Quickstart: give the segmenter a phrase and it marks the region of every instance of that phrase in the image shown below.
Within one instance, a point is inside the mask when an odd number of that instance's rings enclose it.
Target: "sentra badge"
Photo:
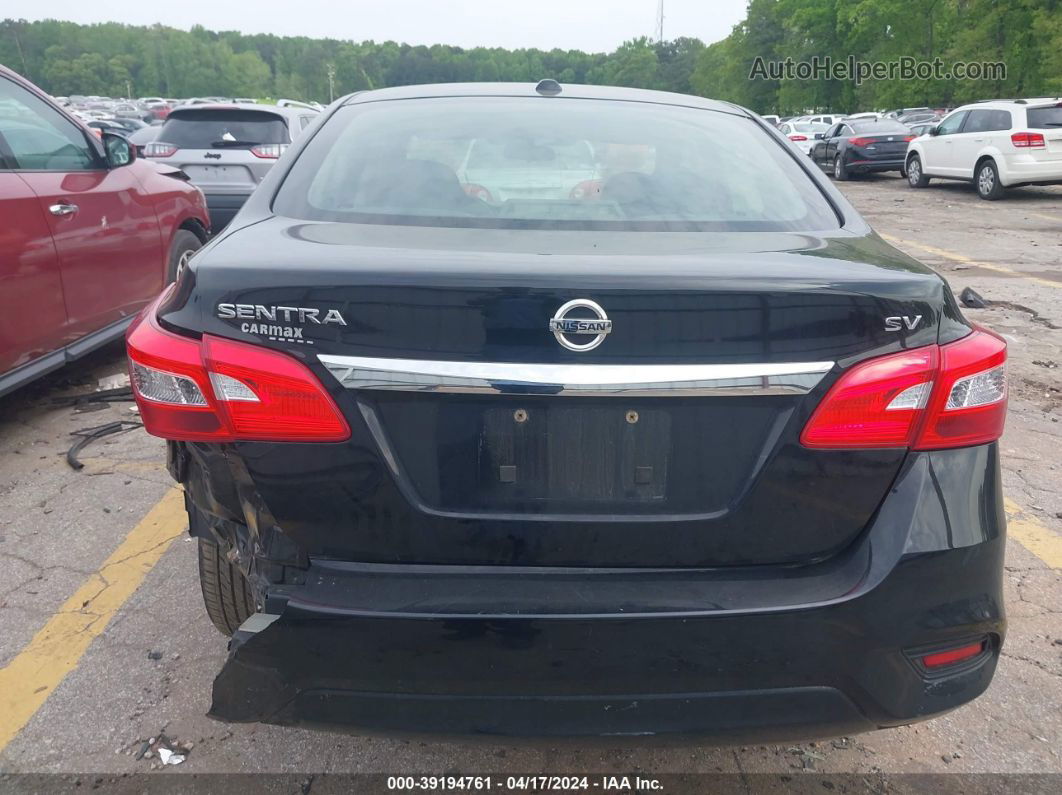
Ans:
[[[294,306],[229,303],[218,303],[217,308],[217,316],[222,319],[247,321],[240,324],[240,330],[246,333],[264,336],[273,341],[313,344],[312,340],[304,339],[303,332],[306,325],[334,325],[347,326],[346,321],[339,310],[335,309],[322,310],[318,308]]]

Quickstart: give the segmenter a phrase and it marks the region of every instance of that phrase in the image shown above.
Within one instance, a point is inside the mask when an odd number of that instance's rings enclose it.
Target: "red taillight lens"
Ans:
[[[855,365],[838,380],[823,399],[802,432],[801,443],[811,449],[854,449],[904,447],[927,450],[969,446],[994,441],[1002,434],[1006,410],[1006,386],[1004,368],[1007,347],[1003,339],[980,328],[961,340],[941,346],[934,345],[877,358]]]
[[[570,192],[570,199],[589,200],[595,200],[600,198],[603,187],[603,180],[585,180],[578,183]]]
[[[849,139],[849,144],[856,146],[865,146],[869,144],[874,143],[873,139],[861,137],[856,137]]]
[[[904,137],[903,141],[908,142],[913,141],[918,136],[912,135],[911,135]]]
[[[1003,431],[1006,413],[1007,393],[1005,372],[1006,344],[1001,337],[980,328],[961,340],[940,347],[940,374],[936,388],[926,410],[926,420],[913,447],[918,450],[926,450],[968,446],[989,442],[999,438]]]
[[[488,189],[480,185],[471,183],[461,185],[465,194],[472,198],[475,198],[489,203],[493,203],[493,197]]]
[[[922,656],[921,661],[928,670],[956,664],[980,655],[986,646],[986,641],[982,640],[968,645]]]
[[[145,157],[169,157],[175,154],[179,148],[175,145],[163,142],[150,142],[144,146],[143,151]]]
[[[134,323],[126,337],[134,393],[147,432],[171,440],[221,442],[243,440],[294,442],[336,442],[350,438],[349,426],[322,384],[304,364],[285,354],[252,345],[204,335],[202,342],[173,334],[159,327],[154,318],[157,301]]]
[[[1012,144],[1018,148],[1046,148],[1045,139],[1043,135],[1039,133],[1027,132],[1016,132],[1011,135]]]
[[[801,442],[810,448],[876,448],[905,447],[911,445],[918,420],[929,396],[937,364],[937,346],[930,346],[870,360],[857,365],[843,375],[822,401],[802,433]]]
[[[795,141],[806,141],[808,140],[806,136],[797,134],[793,134],[788,136],[790,140]]]
[[[349,427],[330,396],[308,368],[292,357],[265,348],[206,335],[202,342],[203,357],[219,409],[226,418],[236,438],[281,441],[341,441],[349,437]]]
[[[250,152],[257,157],[264,159],[278,159],[288,146],[281,144],[261,144],[251,148]]]

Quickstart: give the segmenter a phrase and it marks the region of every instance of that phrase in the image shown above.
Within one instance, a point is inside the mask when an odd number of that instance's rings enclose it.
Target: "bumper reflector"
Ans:
[[[960,647],[922,656],[921,660],[926,669],[935,669],[956,664],[978,656],[985,649],[986,641],[983,640]]]

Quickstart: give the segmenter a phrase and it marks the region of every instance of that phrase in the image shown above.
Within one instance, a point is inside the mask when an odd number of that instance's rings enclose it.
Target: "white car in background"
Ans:
[[[805,155],[809,154],[816,140],[821,139],[822,135],[830,126],[829,124],[800,121],[790,121],[779,124],[779,131],[786,135]]]
[[[846,114],[818,114],[816,115],[808,115],[792,121],[808,122],[830,126],[841,121],[842,119],[846,118]]]
[[[915,139],[909,145],[905,163],[906,176],[911,187],[922,188],[933,178],[954,179],[973,182],[981,199],[995,200],[1003,197],[1005,188],[1027,185],[1062,184],[1062,98],[1040,98],[1023,100],[1000,100],[975,103],[957,108],[926,134]]]

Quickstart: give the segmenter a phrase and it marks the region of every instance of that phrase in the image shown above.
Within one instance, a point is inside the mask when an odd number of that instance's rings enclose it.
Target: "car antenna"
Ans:
[[[535,89],[538,94],[545,96],[555,96],[561,93],[562,89],[559,83],[554,79],[543,79],[538,82]]]

